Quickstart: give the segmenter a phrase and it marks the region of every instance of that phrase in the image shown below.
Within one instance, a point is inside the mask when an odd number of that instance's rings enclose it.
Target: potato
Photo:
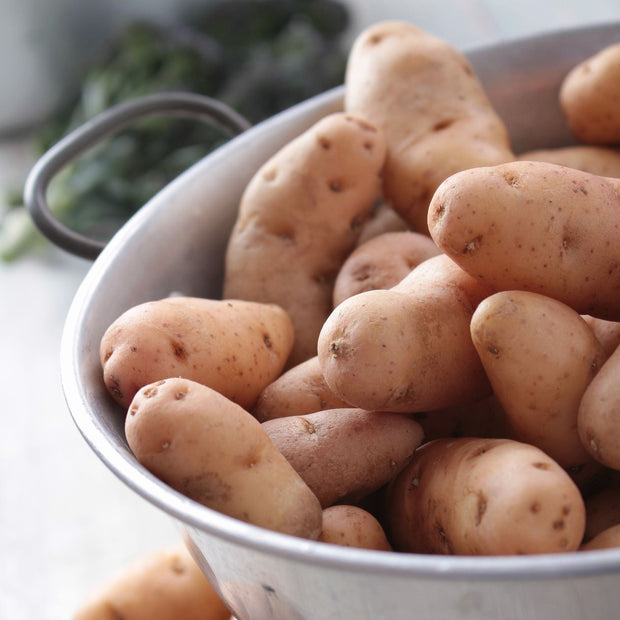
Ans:
[[[73,620],[180,620],[229,620],[230,612],[195,562],[184,544],[180,543],[145,554],[134,560],[89,594],[73,615]]]
[[[126,417],[125,430],[129,446],[139,462],[161,480],[188,497],[210,508],[252,524],[291,535],[312,539],[320,535],[322,514],[319,501],[270,440],[262,426],[250,413],[211,388],[183,378],[171,378],[143,387],[134,397]]]
[[[620,321],[608,321],[587,315],[583,315],[582,317],[592,330],[597,339],[602,345],[607,357],[613,353],[620,344]]]
[[[492,386],[494,393],[503,407],[513,438],[535,445],[564,467],[578,467],[591,460],[577,433],[577,414],[582,396],[605,360],[604,351],[589,327],[577,312],[560,302],[545,296],[525,291],[502,291],[488,297],[479,304],[472,317],[471,328],[472,339]]]
[[[387,534],[396,550],[409,552],[466,555],[499,555],[548,553],[576,551],[581,542],[585,526],[585,506],[579,491],[565,471],[541,450],[531,445],[508,439],[457,438],[433,440],[419,448],[411,461],[390,486],[386,496]]]
[[[471,317],[478,303],[493,292],[461,269],[444,254],[425,260],[398,284],[390,289],[363,292],[349,298],[336,307],[326,322],[319,336],[318,357],[326,383],[334,393],[353,406],[369,410],[381,410],[410,413],[438,409],[466,402],[473,402],[490,394],[490,387],[469,332]]]
[[[261,422],[276,418],[294,415],[301,415],[327,409],[346,408],[351,406],[333,393],[327,385],[324,379],[317,356],[313,357],[289,369],[264,388],[258,398],[255,406],[252,411],[256,418]]]
[[[562,82],[559,94],[560,107],[570,130],[580,141],[590,144],[609,144],[620,143],[620,43],[606,47],[596,54],[585,60],[569,71]]]
[[[373,125],[360,118],[345,113],[335,113],[324,118],[280,150],[261,167],[246,188],[240,204],[238,217],[228,243],[225,260],[224,297],[279,304],[290,314],[295,330],[295,339],[288,368],[316,355],[316,342],[321,326],[331,311],[334,280],[343,262],[355,245],[363,224],[379,195],[385,152],[384,136]]]
[[[384,551],[392,551],[391,546],[379,521],[369,512],[357,506],[340,504],[326,508],[323,512],[323,528],[318,540],[322,542],[344,546]]]
[[[453,172],[477,166],[493,165],[514,159],[505,125],[492,107],[477,77],[465,57],[448,43],[410,24],[396,21],[376,23],[363,31],[355,40],[349,54],[345,78],[345,111],[362,116],[384,131],[388,152],[384,173],[383,195],[414,231],[428,233],[426,217],[429,201],[438,185]]]
[[[562,165],[605,177],[620,177],[620,150],[615,148],[587,145],[572,145],[564,147],[529,151],[518,156],[519,160],[542,161]]]
[[[293,343],[293,326],[287,314],[278,306],[235,300],[226,301],[185,297],[171,297],[138,305],[127,310],[110,325],[101,340],[100,355],[105,385],[112,396],[122,407],[127,408],[138,389],[152,382],[174,376],[181,376],[208,385],[245,408],[251,408],[262,389],[281,373]]]
[[[342,266],[336,278],[333,291],[333,302],[334,308],[345,299],[363,291],[390,288],[400,282],[415,267],[425,260],[440,253],[439,249],[428,236],[410,231],[384,233],[373,238],[353,250]]]
[[[436,244],[466,271],[496,290],[522,289],[540,293],[564,302],[578,312],[609,320],[620,320],[620,180],[595,175],[545,162],[518,161],[503,165],[473,169],[457,173],[445,181],[434,195],[429,208],[429,227]]]
[[[620,470],[620,346],[612,355],[605,361],[600,370],[587,387],[579,405],[577,421],[577,427],[581,441],[592,457],[607,467],[616,470]]]
[[[620,524],[620,485],[616,484],[611,484],[587,497],[585,502],[586,510],[586,527],[584,535],[584,542],[588,542],[605,530],[614,525]]]
[[[620,524],[612,526],[600,533],[588,542],[581,545],[579,551],[587,551],[603,549],[616,548],[620,547]]]
[[[323,508],[339,503],[355,503],[385,485],[403,469],[423,439],[423,433],[419,424],[407,416],[386,412],[365,411],[360,409],[349,408],[319,411],[311,414],[273,419],[263,423],[264,430],[270,439],[315,494]]]

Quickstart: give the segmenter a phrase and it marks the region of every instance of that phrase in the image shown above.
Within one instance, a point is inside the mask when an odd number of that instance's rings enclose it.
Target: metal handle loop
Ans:
[[[38,229],[57,246],[73,254],[89,259],[95,259],[105,246],[105,242],[95,240],[74,231],[57,220],[49,209],[46,196],[48,186],[53,177],[76,157],[103,139],[119,131],[128,125],[146,116],[161,114],[197,118],[221,128],[233,137],[248,129],[251,125],[246,119],[224,103],[206,96],[188,92],[163,92],[137,98],[114,106],[90,120],[63,138],[46,152],[34,165],[27,178],[24,190],[24,203]]]

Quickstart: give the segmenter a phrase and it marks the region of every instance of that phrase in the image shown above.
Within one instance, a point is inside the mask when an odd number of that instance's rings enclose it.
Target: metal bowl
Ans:
[[[136,461],[129,449],[123,433],[124,413],[110,399],[104,387],[98,355],[99,340],[107,326],[129,306],[174,293],[212,297],[220,295],[225,245],[235,219],[240,195],[254,172],[275,151],[326,114],[342,108],[343,88],[336,88],[249,129],[200,162],[159,193],[118,232],[94,262],[77,293],[68,314],[61,347],[62,382],[68,406],[79,429],[98,457],[125,483],[152,504],[170,515],[177,523],[200,566],[237,617],[244,620],[409,619],[603,620],[616,617],[620,608],[620,550],[514,557],[452,557],[371,551],[328,545],[267,531],[213,511],[190,500],[158,480]],[[500,115],[506,120],[516,151],[572,143],[572,138],[564,126],[557,102],[558,85],[569,68],[604,46],[620,40],[620,24],[610,24],[537,36],[466,52]]]

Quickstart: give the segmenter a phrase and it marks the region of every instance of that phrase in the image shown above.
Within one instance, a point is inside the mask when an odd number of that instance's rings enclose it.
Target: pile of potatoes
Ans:
[[[132,307],[111,325],[100,342],[103,376],[110,395],[126,412],[126,440],[139,462],[170,486],[204,505],[261,527],[327,543],[396,552],[475,555],[541,554],[620,546],[620,194],[620,68],[620,44],[607,48],[566,75],[558,101],[578,145],[528,153],[512,153],[508,132],[466,59],[446,42],[405,22],[379,22],[360,34],[352,46],[346,73],[344,110],[325,117],[280,150],[258,170],[244,192],[227,248],[222,300],[174,296]]]

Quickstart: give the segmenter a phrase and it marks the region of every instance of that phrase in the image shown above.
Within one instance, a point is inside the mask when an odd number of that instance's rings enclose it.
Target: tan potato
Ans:
[[[390,289],[364,292],[349,298],[336,307],[325,323],[319,338],[318,355],[325,381],[333,392],[353,406],[369,410],[383,410],[409,413],[432,410],[478,400],[490,394],[491,390],[469,332],[471,317],[478,303],[492,291],[461,269],[445,255],[438,255],[423,262],[398,284]]]
[[[605,530],[614,525],[620,524],[620,484],[611,484],[587,497],[585,502],[586,510],[586,527],[584,537],[584,542],[588,542]]]
[[[391,546],[379,521],[369,512],[357,506],[340,504],[326,508],[323,512],[323,528],[318,540],[322,542],[343,546],[360,548],[383,551],[392,551]]]
[[[126,311],[108,327],[100,343],[100,356],[105,384],[112,397],[126,409],[140,387],[158,380],[174,376],[181,376],[208,385],[245,408],[252,407],[262,389],[281,373],[293,343],[293,328],[289,316],[278,306],[241,301],[226,301],[185,297],[171,297],[138,305]]]
[[[542,295],[525,291],[503,291],[488,297],[480,303],[473,315],[471,323],[472,339],[491,383],[494,393],[503,407],[514,438],[537,446],[564,467],[580,467],[591,460],[580,439],[577,429],[577,414],[582,396],[605,360],[604,351],[589,327],[577,312],[560,302]]]
[[[620,180],[591,174],[545,162],[519,161],[499,166],[480,168],[459,172],[445,181],[433,197],[429,210],[429,227],[436,244],[465,270],[489,286],[499,290],[523,289],[543,294],[568,304],[578,312],[609,320],[620,320]]]
[[[385,145],[381,132],[363,119],[342,112],[324,117],[308,130],[285,146],[262,166],[247,186],[241,201],[238,218],[229,240],[225,262],[224,297],[279,304],[290,314],[295,330],[295,340],[288,366],[293,366],[316,355],[316,342],[321,326],[331,311],[333,282],[342,264],[355,245],[362,227],[380,192],[381,172],[385,157]]]
[[[414,231],[427,232],[426,214],[430,199],[440,183],[454,172],[476,166],[493,165],[514,159],[505,125],[492,107],[477,77],[465,57],[448,43],[410,24],[396,21],[387,21],[372,25],[357,37],[349,53],[345,79],[345,111],[363,116],[383,130],[388,147],[383,186],[384,197],[403,218]]]
[[[395,550],[410,552],[467,555],[504,555],[549,553],[575,551],[581,543],[585,526],[585,506],[579,490],[561,467],[541,450],[533,446],[508,439],[457,438],[433,440],[418,449],[413,459],[389,487],[386,499],[387,521],[384,526]]]
[[[620,547],[620,524],[616,524],[603,531],[588,542],[581,545],[579,551],[588,551],[604,549],[616,548]]]
[[[134,560],[90,593],[80,604],[73,616],[73,620],[189,620],[229,620],[230,612],[195,562],[184,544],[180,543],[144,555]]]
[[[371,212],[367,220],[364,224],[356,245],[360,245],[373,238],[381,234],[388,232],[397,232],[410,230],[407,224],[402,217],[387,203],[383,201],[377,203]]]
[[[541,149],[527,152],[519,155],[518,160],[543,161],[566,166],[594,174],[607,177],[620,177],[620,150],[615,148],[589,145],[575,145],[549,149]]]
[[[252,411],[256,418],[261,422],[276,418],[295,415],[301,415],[327,409],[346,408],[351,407],[348,403],[335,395],[327,385],[324,379],[317,356],[313,357],[289,369],[264,388],[258,398],[255,406]]]
[[[581,141],[590,144],[609,144],[620,143],[620,43],[608,46],[575,67],[565,76],[560,88],[559,99],[562,112],[571,131]]]
[[[582,317],[592,330],[594,334],[603,347],[608,358],[620,345],[620,321],[608,321],[587,315],[583,315]]]
[[[441,253],[434,242],[426,235],[410,231],[386,232],[371,239],[353,250],[342,266],[335,281],[333,292],[333,303],[334,307],[349,297],[366,290],[387,289],[399,283],[415,267],[425,260]]]
[[[321,507],[316,497],[270,440],[262,426],[252,415],[219,393],[204,385],[181,378],[171,378],[144,387],[134,397],[126,418],[125,430],[128,444],[139,462],[157,477],[184,495],[208,507],[235,518],[269,529],[304,538],[316,538],[321,532]]]
[[[264,429],[270,439],[318,498],[323,508],[339,503],[356,503],[393,479],[407,464],[416,448],[422,443],[423,435],[420,425],[409,417],[394,413],[369,411],[352,408],[321,411],[305,415],[273,419],[263,423]]]
[[[587,387],[579,405],[577,421],[579,435],[583,444],[593,458],[607,467],[616,470],[620,470],[620,346],[615,351],[604,363],[596,376]]]

